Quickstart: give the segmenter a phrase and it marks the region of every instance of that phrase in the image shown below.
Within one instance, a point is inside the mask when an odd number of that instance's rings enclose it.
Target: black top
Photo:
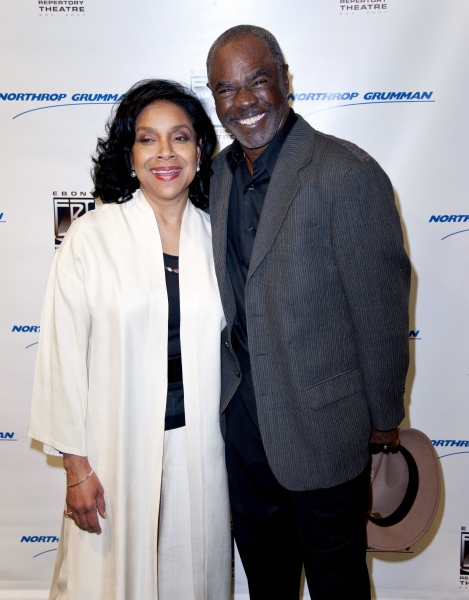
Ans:
[[[179,286],[179,257],[170,255],[163,253],[163,258],[165,267],[166,285],[167,289],[169,306],[168,325],[168,356],[175,356],[181,354],[180,336],[180,309]],[[168,271],[168,267],[173,270]]]
[[[255,237],[261,213],[271,176],[282,147],[297,120],[296,114],[290,108],[290,113],[284,125],[253,164],[253,176],[248,170],[240,144],[236,139],[227,154],[226,160],[233,175],[229,204],[227,240],[227,266],[233,286],[237,309],[237,314],[233,327],[233,331],[241,348],[248,356],[247,324],[245,306],[245,286]]]
[[[165,268],[165,274],[169,308],[168,315],[168,357],[176,356],[181,354],[180,333],[180,306],[179,283],[179,257],[170,255],[163,253],[163,257]],[[183,385],[182,381],[168,384],[168,388],[165,419],[165,430],[174,429],[185,425],[184,398]]]

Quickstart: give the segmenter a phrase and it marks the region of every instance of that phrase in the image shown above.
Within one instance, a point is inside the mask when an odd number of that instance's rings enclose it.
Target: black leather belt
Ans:
[[[168,357],[168,383],[173,383],[182,381],[182,364],[181,355],[177,355],[172,357]]]

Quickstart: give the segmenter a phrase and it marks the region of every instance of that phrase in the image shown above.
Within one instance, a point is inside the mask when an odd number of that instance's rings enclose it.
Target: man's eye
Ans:
[[[188,138],[186,136],[182,135],[175,137],[175,140],[178,141],[182,141],[184,142],[188,140]]]
[[[253,85],[262,85],[266,83],[267,83],[267,79],[259,79],[255,81]]]

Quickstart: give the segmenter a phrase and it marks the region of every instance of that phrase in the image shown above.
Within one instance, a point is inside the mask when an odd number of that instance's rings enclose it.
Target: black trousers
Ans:
[[[250,600],[299,600],[301,570],[304,563],[310,597],[315,600],[370,600],[370,585],[366,562],[366,539],[365,518],[368,504],[369,482],[367,470],[356,478],[331,488],[299,492],[289,491],[278,483],[268,464],[259,430],[249,360],[239,349],[238,353],[243,377],[241,384],[226,411],[226,460],[235,539],[248,580]]]

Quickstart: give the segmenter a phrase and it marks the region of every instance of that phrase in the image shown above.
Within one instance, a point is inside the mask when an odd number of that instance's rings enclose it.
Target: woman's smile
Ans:
[[[163,181],[171,181],[177,178],[182,171],[182,168],[169,166],[167,167],[160,167],[150,170],[158,180]]]

